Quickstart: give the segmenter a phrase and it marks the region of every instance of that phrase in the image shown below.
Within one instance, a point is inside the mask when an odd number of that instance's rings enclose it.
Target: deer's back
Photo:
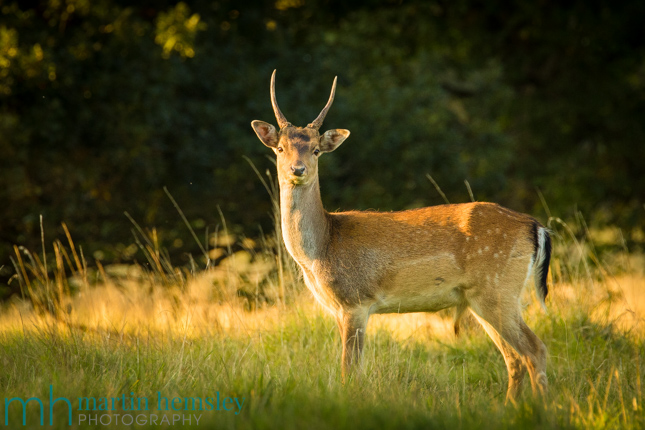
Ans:
[[[413,302],[407,311],[437,310],[427,309],[428,295],[451,294],[452,288],[469,289],[483,278],[501,274],[511,266],[526,267],[535,250],[539,224],[530,216],[512,211],[496,204],[475,202],[471,203],[435,206],[398,212],[345,212],[329,214],[330,224],[330,238],[325,255],[317,264],[317,278],[334,291],[339,301],[346,305],[380,300],[384,297],[413,297],[425,294],[419,301],[425,308],[416,310]],[[450,297],[436,297],[436,308],[453,306]]]

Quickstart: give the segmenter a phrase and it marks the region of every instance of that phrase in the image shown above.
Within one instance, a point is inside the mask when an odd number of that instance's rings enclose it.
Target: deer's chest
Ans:
[[[335,316],[338,316],[342,308],[341,301],[330,284],[328,279],[323,275],[314,272],[311,267],[301,266],[306,285],[313,295],[318,303],[324,307],[328,312]]]

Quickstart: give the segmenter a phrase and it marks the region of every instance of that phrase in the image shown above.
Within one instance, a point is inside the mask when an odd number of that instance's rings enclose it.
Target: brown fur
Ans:
[[[376,313],[433,312],[455,306],[455,333],[459,332],[459,317],[469,308],[503,354],[509,374],[508,399],[515,398],[527,368],[534,392],[544,392],[546,388],[546,347],[526,325],[521,316],[520,294],[535,265],[536,246],[535,231],[543,228],[532,218],[491,203],[473,203],[437,206],[398,212],[353,212],[328,213],[323,208],[320,196],[317,151],[332,152],[349,136],[348,130],[331,130],[321,135],[315,127],[295,127],[289,124],[278,132],[269,124],[255,120],[252,124],[261,141],[276,152],[280,189],[283,238],[287,249],[301,268],[306,284],[316,298],[337,320],[343,344],[342,365],[344,375],[359,362],[368,318]],[[296,177],[293,170],[303,168],[305,173]]]

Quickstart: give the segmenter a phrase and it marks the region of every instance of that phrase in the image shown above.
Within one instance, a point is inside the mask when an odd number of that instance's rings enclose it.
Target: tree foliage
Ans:
[[[430,173],[454,202],[469,200],[463,180],[468,180],[477,199],[498,201],[520,211],[541,211],[536,189],[541,190],[552,209],[565,213],[576,207],[630,227],[642,225],[645,196],[645,34],[642,30],[645,3],[635,0],[619,2],[543,1],[358,1],[288,0],[266,1],[123,2],[116,0],[35,0],[0,4],[0,199],[5,204],[0,216],[0,257],[4,263],[14,242],[33,247],[40,237],[38,217],[43,214],[48,232],[64,221],[70,225],[77,238],[120,259],[129,258],[130,226],[122,212],[127,211],[147,225],[159,227],[168,243],[188,235],[162,189],[167,185],[190,220],[216,228],[219,205],[229,222],[253,235],[257,225],[269,222],[270,200],[242,156],[248,156],[261,171],[273,168],[265,148],[257,141],[248,123],[255,118],[273,122],[268,89],[270,71],[278,68],[277,93],[282,109],[293,124],[309,123],[324,105],[334,75],[340,77],[337,98],[324,127],[351,129],[352,135],[340,151],[321,160],[323,198],[328,209],[400,209],[443,202],[425,176]]]

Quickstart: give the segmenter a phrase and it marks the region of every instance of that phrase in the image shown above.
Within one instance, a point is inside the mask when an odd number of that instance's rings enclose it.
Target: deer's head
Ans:
[[[315,120],[305,127],[297,127],[288,122],[278,106],[275,94],[275,70],[271,78],[271,98],[278,125],[279,131],[272,125],[266,122],[257,120],[252,122],[252,127],[263,144],[272,149],[277,154],[277,162],[278,176],[281,183],[289,183],[295,185],[309,184],[318,177],[318,157],[324,153],[334,151],[350,134],[349,130],[339,129],[328,130],[321,135],[319,130],[328,111],[333,101],[336,87],[336,78],[333,84],[330,97],[326,105]]]

